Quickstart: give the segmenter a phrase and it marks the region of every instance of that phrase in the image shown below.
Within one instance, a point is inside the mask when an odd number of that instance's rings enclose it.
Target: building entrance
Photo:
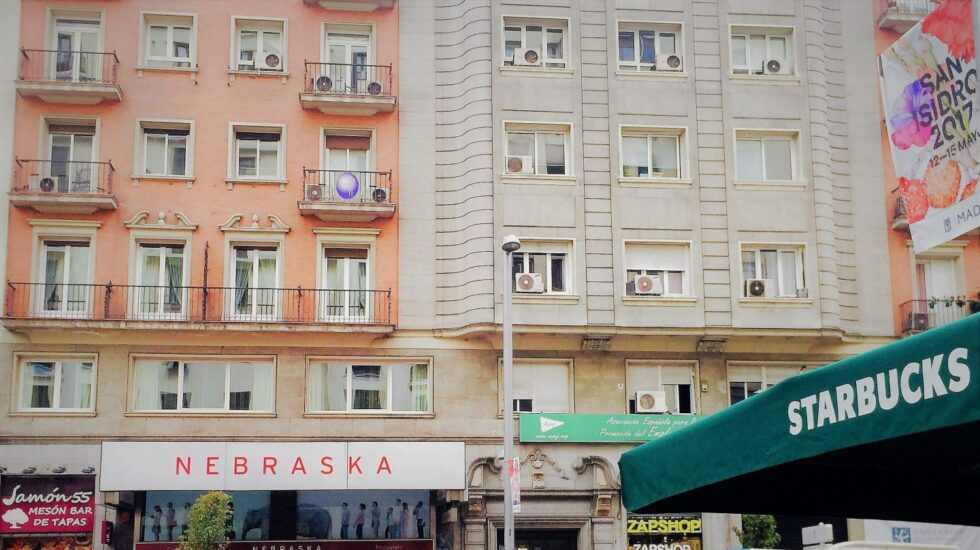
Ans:
[[[579,529],[515,529],[515,550],[577,550]],[[497,529],[498,550],[504,550],[503,542],[504,538],[503,529]]]

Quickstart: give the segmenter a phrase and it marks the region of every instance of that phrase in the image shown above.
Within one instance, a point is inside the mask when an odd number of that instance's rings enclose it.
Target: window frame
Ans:
[[[73,354],[18,352],[13,355],[15,379],[11,389],[11,415],[94,415],[97,410],[98,376],[98,354]],[[89,398],[91,406],[87,408],[72,408],[51,406],[46,408],[22,407],[23,399],[23,381],[25,366],[27,362],[52,363],[57,364],[55,372],[60,372],[62,363],[69,362],[91,363],[92,369],[91,392]],[[60,388],[61,384],[60,377],[55,374],[52,392],[54,399],[60,405],[61,397]]]
[[[733,180],[735,184],[743,183],[767,185],[790,185],[800,183],[802,179],[800,161],[800,131],[793,129],[760,129],[736,128],[733,132],[733,155],[734,173]],[[789,142],[790,162],[790,179],[767,179],[766,158],[766,142]],[[739,142],[758,141],[760,145],[760,158],[762,178],[758,180],[741,178],[738,157]]]
[[[569,47],[571,43],[570,36],[571,23],[569,18],[555,17],[531,17],[520,15],[502,15],[501,20],[501,59],[500,66],[511,68],[516,67],[521,69],[538,70],[568,71],[572,70]],[[513,55],[508,59],[506,34],[508,28],[519,27],[521,32],[521,49],[529,49],[527,43],[527,30],[528,26],[537,26],[541,27],[542,42],[538,65],[518,65],[513,62]],[[548,58],[547,43],[548,32],[557,30],[562,32],[562,58]]]
[[[779,77],[795,77],[797,73],[794,61],[796,48],[795,39],[795,27],[791,26],[763,25],[729,25],[729,75],[739,77],[762,77],[766,78]],[[785,74],[779,75],[765,74],[762,68],[754,68],[749,64],[752,57],[750,44],[752,35],[765,35],[766,49],[763,60],[775,59],[772,56],[772,38],[781,38],[785,41],[786,57],[779,60],[786,63],[788,70]],[[742,38],[745,42],[745,48],[746,64],[736,64],[734,57],[734,46],[735,38]]]
[[[97,256],[96,235],[103,222],[87,220],[31,219],[27,222],[32,226],[31,273],[31,281],[37,283],[39,288],[43,288],[45,273],[46,258],[45,241],[68,241],[87,242],[89,249],[89,263],[87,273],[87,280],[89,285],[94,284],[95,266]],[[62,316],[66,315],[55,313],[45,314],[43,295],[37,292],[31,292],[31,311],[40,316],[49,315]],[[83,317],[91,314],[92,302],[89,296],[88,307],[85,312],[78,312],[78,316]]]
[[[197,71],[198,22],[196,13],[160,12],[140,11],[139,44],[139,70],[158,70]],[[188,58],[165,56],[150,56],[150,26],[162,26],[167,28],[167,51],[171,51],[173,44],[173,28],[185,24],[181,19],[189,19],[190,37]],[[188,67],[149,65],[153,62],[189,63]]]
[[[679,22],[659,21],[617,20],[615,37],[616,43],[616,70],[634,73],[666,73],[683,74],[686,70],[684,59],[683,24]],[[661,69],[655,69],[657,56],[661,50],[660,43],[661,34],[673,34],[675,44],[675,52],[666,55],[678,55],[682,61],[682,71],[665,71]],[[654,32],[654,63],[645,63],[639,60],[642,59],[640,37],[640,31]],[[632,62],[621,59],[622,53],[619,46],[619,35],[623,32],[633,32],[633,44],[636,60]]]
[[[227,305],[222,313],[227,318],[239,321],[254,322],[271,321],[279,318],[283,312],[282,296],[284,269],[283,253],[284,243],[280,240],[243,240],[233,239],[228,242],[227,249],[226,288],[225,292],[233,292],[237,294],[236,275],[238,262],[237,253],[238,249],[253,250],[265,250],[271,248],[275,249],[276,270],[273,291],[273,311],[270,315],[256,312],[260,305],[253,297],[252,311],[245,313],[237,313],[234,296],[227,300]],[[258,267],[260,259],[257,253],[253,261],[252,277],[248,289],[253,292],[258,289],[267,287],[258,287]]]
[[[175,288],[180,289],[181,299],[180,304],[182,309],[178,312],[142,312],[139,307],[142,302],[131,298],[131,314],[140,318],[183,319],[188,315],[188,302],[190,287],[190,240],[141,239],[137,237],[133,242],[135,256],[133,266],[134,280],[141,293],[144,287],[154,286],[144,284],[144,249],[152,247],[173,248],[178,246],[182,248],[181,256],[181,284]],[[165,275],[165,254],[160,263],[161,275]],[[163,293],[169,287],[165,284],[154,285]]]
[[[60,32],[77,32],[81,29],[59,28],[58,19],[72,19],[98,22],[97,39],[97,45],[94,52],[105,52],[105,9],[68,9],[56,7],[48,7],[46,12],[45,46],[52,50],[58,51],[58,36]],[[74,83],[93,81],[90,79],[81,79],[81,56],[73,56],[72,69],[72,77],[66,81]],[[56,60],[45,60],[45,77],[57,81],[57,65]],[[102,55],[98,55],[95,69],[98,77],[93,80],[101,82],[104,69]],[[73,50],[80,51],[80,46]]]
[[[623,239],[623,297],[627,299],[650,299],[655,300],[696,298],[692,288],[693,253],[693,242],[686,240],[673,240]],[[630,267],[630,249],[631,245],[635,247],[650,246],[658,246],[685,247],[685,268],[682,273],[684,292],[680,293],[668,292],[669,284],[667,274],[674,272],[673,270],[662,270],[634,269]],[[629,294],[629,286],[631,282],[629,271],[640,271],[648,275],[661,273],[664,292],[660,295],[653,295]]]
[[[789,243],[773,243],[739,242],[738,266],[741,282],[740,299],[756,301],[761,300],[773,300],[808,299],[798,295],[800,289],[808,292],[806,272],[806,244],[801,242]],[[775,281],[776,293],[771,296],[752,297],[748,294],[747,283],[748,279],[745,275],[743,265],[743,253],[750,252],[755,253],[754,266],[756,276],[752,279],[761,279],[762,267],[762,251],[775,251],[777,259],[777,271]],[[794,252],[796,267],[795,280],[797,293],[793,295],[782,294],[783,252]]]
[[[288,74],[288,20],[284,18],[268,17],[258,17],[231,15],[231,34],[230,41],[231,49],[229,63],[229,72],[279,76],[284,76]],[[256,43],[256,52],[267,51],[258,46],[264,43],[263,32],[278,32],[280,36],[281,48],[279,53],[281,60],[280,69],[258,69],[253,59],[252,68],[241,68],[241,35],[242,31],[252,31],[258,33]]]
[[[572,138],[574,129],[572,123],[533,122],[504,120],[503,125],[503,146],[502,154],[503,166],[502,177],[509,178],[554,179],[575,179],[575,175],[573,162],[574,146]],[[561,174],[538,173],[538,134],[556,134],[558,133],[564,134],[564,150],[565,172]],[[509,137],[511,133],[533,134],[533,153],[531,157],[534,171],[530,173],[516,172],[508,172],[507,167],[507,157],[520,155],[511,155],[509,149]]]
[[[658,182],[671,183],[685,183],[690,181],[688,162],[688,134],[686,126],[653,126],[619,125],[619,166],[618,179],[623,182],[636,183],[654,183]],[[652,171],[653,165],[652,137],[673,137],[676,142],[676,150],[675,157],[678,175],[674,177],[666,176],[654,176]],[[645,137],[647,141],[647,157],[649,176],[625,176],[625,156],[624,139],[629,137]]]
[[[541,411],[539,407],[533,406],[531,411],[524,411],[514,410],[512,414],[517,415],[524,413],[539,414],[571,414],[575,412],[574,363],[574,359],[557,358],[553,359],[531,358],[513,358],[513,377],[517,378],[519,370],[525,367],[538,365],[555,366],[561,365],[566,368],[567,380],[566,411]],[[497,396],[498,417],[503,417],[504,396],[503,379],[503,358],[498,358],[497,379],[498,398]],[[531,401],[538,399],[532,395]],[[512,398],[517,401],[512,392]]]
[[[691,412],[669,411],[665,414],[678,415],[699,415],[700,408],[699,389],[699,361],[684,361],[633,359],[626,359],[625,363],[624,380],[624,385],[626,393],[625,411],[628,415],[637,413],[630,413],[630,403],[636,390],[631,391],[632,385],[630,374],[631,368],[635,369],[657,367],[657,380],[656,387],[646,387],[638,389],[664,391],[663,372],[664,367],[675,369],[688,369],[690,373],[690,396]],[[679,394],[675,394],[675,403],[678,403]],[[678,386],[670,383],[668,385]],[[677,392],[680,388],[675,388]]]
[[[331,356],[307,355],[304,384],[305,416],[383,416],[408,417],[430,416],[434,415],[434,388],[433,357],[415,356],[400,357],[382,356]],[[392,367],[401,365],[409,368],[422,364],[426,364],[427,411],[404,411],[392,410]],[[339,411],[312,409],[311,404],[311,384],[312,370],[315,366],[324,365],[331,362],[344,364],[346,368],[345,385],[345,410]],[[387,366],[386,392],[388,397],[385,409],[356,409],[352,408],[353,391],[350,392],[353,366]]]
[[[525,239],[521,238],[521,249],[511,255],[523,254],[523,269],[522,273],[527,272],[530,254],[543,254],[547,256],[545,275],[545,291],[537,296],[559,296],[574,295],[574,240]],[[562,275],[566,290],[560,291],[551,290],[553,282],[552,259],[552,254],[563,254],[565,258]],[[512,276],[510,281],[515,299],[519,299],[528,295],[516,292],[516,279]],[[511,263],[511,273],[513,273],[513,257]]]
[[[195,180],[194,170],[195,120],[161,119],[136,119],[136,152],[133,178],[137,179],[184,180]],[[146,129],[158,130],[188,131],[185,146],[185,174],[181,175],[173,174],[150,174],[146,172],[147,148],[148,142]]]
[[[777,383],[802,373],[809,367],[805,364],[800,363],[772,362],[726,361],[726,378],[729,407],[733,405],[731,398],[731,387],[733,383],[743,384],[754,383],[761,383],[761,389],[753,396],[765,391]],[[746,397],[739,402],[750,399],[747,389],[745,389]],[[755,369],[759,369],[757,377]],[[778,374],[787,374],[782,377]],[[796,372],[792,372],[795,368]]]
[[[241,122],[230,122],[228,142],[229,155],[226,181],[230,183],[274,183],[282,185],[286,183],[286,124],[249,123]],[[277,153],[277,172],[275,176],[266,176],[258,174],[260,165],[258,159],[260,155],[257,145],[256,152],[256,176],[240,176],[240,156],[241,143],[238,137],[239,133],[279,134]]]
[[[132,354],[130,358],[130,394],[127,399],[127,410],[129,414],[146,415],[205,415],[214,416],[227,415],[231,416],[246,415],[275,415],[277,411],[278,361],[277,356],[187,355]],[[138,396],[138,364],[140,360],[174,361],[178,362],[178,375],[176,394],[179,398],[183,393],[184,367],[186,363],[224,363],[224,408],[183,408],[183,398],[176,399],[177,409],[138,409],[136,401]],[[236,363],[257,363],[271,365],[272,371],[271,406],[269,410],[230,410],[231,363]]]

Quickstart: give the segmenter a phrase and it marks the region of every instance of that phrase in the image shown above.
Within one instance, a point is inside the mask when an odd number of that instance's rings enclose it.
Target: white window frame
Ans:
[[[375,133],[374,129],[359,129],[332,127],[325,127],[320,127],[319,140],[319,149],[321,153],[319,161],[321,170],[330,170],[330,150],[326,144],[328,136],[347,137],[355,137],[368,138],[370,142],[369,148],[366,152],[366,166],[365,171],[376,171],[375,164],[375,159],[377,146]],[[348,164],[349,167],[349,148],[348,151]]]
[[[198,41],[197,30],[197,15],[188,13],[152,12],[140,12],[140,64],[138,68],[142,70],[164,70],[197,71],[197,45]],[[155,56],[150,56],[150,26],[167,27],[167,52],[172,51],[174,27],[182,27],[189,24],[190,31],[189,57]],[[148,63],[153,62],[189,63],[189,67],[169,66],[153,66]]]
[[[194,163],[195,125],[193,120],[155,119],[138,119],[136,123],[137,144],[136,165],[136,173],[133,177],[140,179],[161,179],[194,180]],[[146,172],[146,166],[148,139],[146,129],[154,129],[187,131],[185,159],[185,174],[181,175],[173,174],[150,174]],[[165,167],[169,169],[169,159],[165,158]]]
[[[376,29],[373,23],[330,21],[324,21],[321,25],[320,30],[321,44],[320,51],[322,63],[339,63],[329,59],[329,50],[331,45],[343,45],[349,47],[356,42],[342,39],[337,40],[331,39],[331,33],[348,34],[354,34],[363,36],[367,38],[367,56],[366,65],[375,65],[375,43]],[[342,64],[351,65],[351,59],[345,59]]]
[[[800,139],[798,130],[779,130],[745,129],[738,128],[734,130],[733,152],[734,178],[735,182],[757,183],[778,185],[795,183],[801,181],[799,156],[800,158],[799,145]],[[768,179],[766,172],[766,143],[775,141],[788,142],[790,154],[790,169],[791,175],[790,179]],[[759,160],[761,164],[762,179],[758,181],[754,180],[744,180],[739,177],[738,154],[739,141],[759,141],[761,152]]]
[[[513,365],[514,369],[513,373],[514,377],[519,376],[519,371],[524,368],[539,365],[556,366],[561,365],[566,367],[567,375],[567,410],[561,411],[542,411],[534,402],[531,411],[514,411],[515,415],[525,413],[553,413],[557,414],[568,413],[574,413],[575,405],[574,370],[574,361],[570,359],[538,359],[523,358],[514,360]],[[503,374],[502,357],[498,362],[498,416],[502,417],[504,404]],[[519,399],[511,394],[514,400]],[[532,396],[532,402],[536,399]]]
[[[131,412],[141,414],[187,415],[200,414],[240,415],[267,415],[276,413],[276,393],[278,370],[277,359],[273,356],[187,356],[133,355],[131,361],[131,395],[128,401]],[[140,360],[161,361],[178,361],[178,371],[176,409],[137,409],[138,364]],[[247,363],[270,364],[272,369],[271,408],[267,410],[230,410],[230,401],[231,363]],[[225,376],[223,408],[183,408],[183,390],[184,368],[185,363],[224,363]]]
[[[930,262],[936,260],[953,261],[954,284],[956,288],[955,295],[961,295],[966,293],[965,289],[964,262],[963,258],[964,250],[969,244],[966,240],[954,240],[936,246],[927,251],[916,254],[910,242],[908,246],[911,290],[913,299],[918,299],[918,290],[919,280],[917,264],[921,262]],[[928,298],[940,296],[929,296]]]
[[[46,268],[46,241],[70,241],[87,242],[89,247],[89,264],[87,274],[87,284],[93,284],[95,271],[96,253],[96,234],[102,223],[98,221],[80,220],[38,219],[31,219],[27,222],[32,226],[31,279],[40,290],[31,293],[31,304],[30,311],[39,316],[49,315],[62,316],[66,315],[57,312],[45,313],[43,291]],[[82,317],[91,315],[92,302],[89,296],[88,306],[84,312],[78,312],[78,316]]]
[[[668,414],[681,415],[697,415],[699,410],[698,372],[699,365],[697,361],[667,361],[626,359],[625,387],[627,392],[626,396],[625,411],[629,414],[630,404],[636,391],[644,390],[665,391],[663,379],[663,369],[687,369],[690,373],[690,396],[691,412],[683,413],[676,410],[667,412]],[[656,384],[650,387],[636,388],[630,373],[640,369],[651,369],[656,368]],[[675,387],[675,404],[679,402],[679,387]]]
[[[521,248],[513,254],[523,254],[523,272],[528,272],[529,254],[543,254],[547,256],[545,274],[545,290],[544,295],[574,295],[574,286],[573,282],[574,276],[573,262],[574,252],[574,240],[559,240],[525,239],[521,238]],[[552,254],[563,254],[565,258],[563,270],[563,280],[565,284],[565,291],[552,291]],[[515,292],[514,297],[520,299],[523,295]],[[510,283],[513,289],[515,281],[512,276]]]
[[[224,298],[227,303],[222,314],[231,320],[256,322],[267,321],[273,321],[280,318],[283,313],[282,307],[283,277],[283,243],[279,241],[240,241],[236,240],[228,243],[227,255],[228,259],[226,293],[232,293]],[[258,301],[254,299],[254,291],[258,288],[258,267],[259,259],[257,254],[253,261],[252,279],[248,289],[253,291],[253,297],[252,312],[240,313],[236,311],[235,297],[237,293],[236,289],[237,249],[266,249],[275,247],[276,263],[275,286],[273,292],[273,314],[262,314],[255,311],[259,306]]]
[[[730,25],[729,40],[730,66],[730,74],[737,76],[755,76],[768,78],[782,76],[793,76],[797,73],[794,61],[795,54],[794,27],[770,26],[754,26]],[[771,42],[773,38],[779,38],[785,40],[786,58],[780,60],[788,65],[788,72],[783,75],[773,75],[765,74],[761,67],[753,67],[748,64],[752,58],[751,49],[751,35],[765,35],[766,49],[764,60],[767,61],[773,59]],[[734,57],[734,38],[742,38],[745,42],[746,64],[736,64]]]
[[[229,70],[233,72],[244,72],[260,74],[271,74],[277,76],[288,74],[287,67],[287,52],[288,48],[287,19],[281,18],[264,18],[241,16],[231,16],[231,49],[229,65]],[[256,44],[257,52],[264,51],[263,46],[264,38],[262,32],[279,32],[280,36],[281,46],[279,54],[281,59],[280,69],[257,69],[253,61],[252,68],[241,68],[241,31],[252,31],[257,33]]]
[[[96,405],[98,378],[98,354],[53,354],[15,353],[14,362],[16,375],[11,395],[12,405],[11,410],[18,413],[37,414],[76,414],[95,413]],[[62,362],[71,362],[92,363],[92,374],[91,393],[89,397],[90,407],[84,408],[77,408],[61,407],[61,381],[59,376]],[[45,408],[23,407],[23,378],[25,374],[25,367],[28,362],[34,362],[55,363],[52,407]]]
[[[514,178],[550,178],[561,179],[574,178],[573,159],[573,148],[572,139],[573,129],[571,124],[563,123],[504,121],[503,130],[503,177]],[[538,134],[554,134],[557,133],[564,134],[565,174],[556,174],[538,173]],[[507,172],[507,159],[510,155],[509,148],[509,135],[511,133],[533,134],[534,138],[532,161],[535,170],[530,173]]]
[[[286,124],[262,124],[238,122],[230,122],[229,127],[229,161],[227,182],[266,182],[282,184],[286,183],[285,168],[286,144]],[[237,136],[238,132],[279,134],[277,158],[277,172],[275,177],[259,175],[259,170],[258,149],[256,155],[256,176],[242,176],[239,172],[239,154],[241,146],[240,141]]]
[[[621,20],[617,22],[617,29],[615,38],[616,44],[616,67],[619,71],[642,72],[663,72],[654,68],[656,64],[656,57],[660,55],[661,49],[660,39],[662,34],[670,34],[674,35],[675,53],[666,55],[676,55],[680,57],[683,65],[684,59],[683,27],[682,23],[666,22],[652,22]],[[639,34],[641,31],[654,33],[654,42],[655,54],[654,63],[646,63],[639,61],[642,56]],[[622,60],[619,45],[619,36],[620,32],[632,32],[636,60],[632,62]]]
[[[398,416],[425,416],[432,415],[434,410],[433,403],[434,394],[433,389],[433,359],[429,357],[414,357],[344,356],[340,357],[326,356],[307,356],[305,392],[306,414],[327,416],[348,415],[368,416],[373,415]],[[414,365],[425,364],[427,376],[426,384],[427,394],[427,411],[406,411],[392,410],[392,374],[391,367],[396,366],[403,366],[410,369]],[[311,409],[311,388],[312,369],[328,363],[343,363],[346,368],[345,386],[344,390],[346,401],[345,411]],[[388,367],[386,385],[387,398],[386,409],[353,409],[352,404],[353,397],[352,384],[352,366],[379,366]]]
[[[734,405],[731,401],[731,384],[742,384],[746,394],[745,400],[750,398],[744,384],[751,383],[761,383],[761,393],[779,382],[801,373],[807,368],[805,364],[793,363],[767,363],[736,361],[728,361],[726,367],[726,391],[728,395],[729,406]]]
[[[796,269],[795,278],[797,290],[809,290],[806,285],[805,266],[805,243],[740,243],[738,261],[741,283],[740,298],[747,300],[773,300],[802,299],[796,294],[784,294],[782,290],[782,277],[784,268],[782,259],[785,252],[793,252],[795,256]],[[768,297],[754,297],[748,294],[747,282],[742,265],[742,254],[748,252],[754,252],[755,256],[754,267],[757,280],[761,278],[762,268],[762,251],[776,251],[777,257],[777,274],[774,281],[776,288],[775,295]]]
[[[570,63],[569,46],[571,42],[569,38],[570,20],[566,18],[531,18],[523,16],[517,16],[503,15],[501,29],[501,65],[509,67],[513,66],[535,70],[545,69],[560,70],[570,70]],[[542,40],[538,66],[524,66],[513,64],[513,58],[507,58],[506,47],[506,28],[511,27],[520,27],[521,33],[521,49],[528,49],[527,38],[527,30],[528,26],[541,26]],[[547,41],[548,31],[562,31],[562,51],[565,57],[559,58],[549,58],[547,50]]]
[[[618,176],[621,181],[641,183],[663,181],[681,183],[690,181],[689,175],[687,146],[687,127],[673,126],[628,126],[620,125],[619,138],[619,171]],[[652,141],[653,137],[673,137],[676,141],[676,160],[678,175],[674,177],[653,175]],[[647,162],[652,172],[647,176],[624,176],[624,170],[625,152],[623,140],[628,137],[647,137]]]
[[[315,252],[316,264],[316,277],[318,288],[326,281],[327,274],[325,254],[325,249],[333,248],[367,249],[367,273],[366,282],[368,291],[376,289],[375,276],[376,271],[375,260],[376,240],[381,230],[370,228],[314,228],[313,231],[316,236]],[[331,319],[326,313],[329,305],[325,298],[325,293],[317,292],[318,305],[317,310],[319,316],[325,319]],[[375,293],[369,291],[366,306],[366,321],[373,321]]]
[[[690,298],[694,297],[691,281],[692,261],[692,253],[693,245],[692,241],[676,240],[647,240],[625,239],[623,243],[623,297],[630,299],[637,299]],[[639,269],[630,265],[630,247],[661,246],[682,247],[686,248],[685,259],[685,268],[683,274],[683,283],[685,291],[681,293],[670,292],[667,274],[672,271],[659,270]],[[627,294],[627,286],[630,282],[628,271],[640,271],[645,275],[660,274],[664,290],[663,295],[653,295]]]
[[[150,240],[136,240],[135,245],[136,256],[134,266],[137,289],[132,290],[141,293],[147,290],[143,286],[151,286],[144,283],[144,250],[153,247],[161,247],[165,250],[174,247],[181,247],[181,283],[178,287],[181,294],[180,303],[182,309],[178,312],[142,312],[140,297],[131,297],[132,307],[136,309],[130,313],[137,317],[153,319],[158,318],[171,320],[184,318],[188,315],[189,281],[189,263],[190,259],[189,242],[180,241],[176,242],[170,242]],[[162,293],[167,291],[168,285],[161,283],[165,281],[166,269],[166,258],[169,253],[165,253],[161,256],[159,280],[161,284],[156,285],[161,298],[157,302],[163,304]]]
[[[103,53],[105,49],[104,43],[105,37],[105,10],[79,10],[48,7],[46,19],[47,23],[45,44],[52,50],[58,50],[58,35],[60,31],[57,23],[58,19],[72,19],[98,22],[98,44],[95,52]],[[45,60],[45,76],[53,80],[56,75],[56,60]],[[74,56],[71,82],[80,82],[80,56]],[[98,76],[96,80],[101,81],[104,70],[105,56],[99,54],[96,69]],[[65,29],[70,32],[74,29]]]

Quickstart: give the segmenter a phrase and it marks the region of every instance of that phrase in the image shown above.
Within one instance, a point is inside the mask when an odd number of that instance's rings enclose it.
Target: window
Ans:
[[[219,412],[249,411],[256,412],[274,412],[275,366],[271,361],[229,360],[207,358],[188,360],[176,360],[164,358],[142,358],[135,361],[134,370],[134,398],[133,407],[134,411]]]
[[[184,313],[188,290],[187,286],[184,282],[185,276],[184,246],[180,244],[162,244],[140,243],[138,247],[137,272],[137,287],[131,291],[137,294],[130,299],[138,309],[137,313],[141,316],[170,318]]]
[[[532,21],[515,20],[511,18],[504,18],[504,65],[529,66],[552,68],[565,68],[567,63],[566,52],[566,37],[567,21],[552,19],[547,19]]]
[[[803,249],[799,246],[757,246],[743,247],[741,253],[743,285],[743,297],[752,298],[799,298],[808,297],[804,283],[803,262]]]
[[[246,320],[276,317],[280,299],[278,286],[279,276],[279,249],[276,245],[266,246],[234,245],[231,250],[234,271],[229,275],[233,278],[228,285],[232,287],[233,295],[230,301],[228,314],[233,318]]]
[[[516,279],[520,273],[535,273],[540,276],[543,284],[543,292],[550,294],[566,294],[571,292],[571,271],[570,267],[571,257],[571,243],[524,242],[520,251],[512,253],[512,288],[517,292]]]
[[[145,39],[143,57],[143,62],[146,67],[159,68],[193,68],[196,55],[194,40],[196,31],[195,26],[195,16],[155,14],[144,13],[144,31]]]
[[[655,130],[624,129],[622,133],[622,177],[629,178],[664,179],[679,179],[683,176],[681,168],[682,164],[681,155],[682,130]]]
[[[310,363],[308,379],[308,411],[313,412],[345,412],[426,413],[431,412],[430,369],[428,362],[413,361],[397,362],[318,360]]]
[[[57,192],[66,193],[94,193],[93,179],[98,177],[98,168],[94,161],[95,151],[96,126],[94,122],[83,120],[68,120],[60,121],[48,120],[45,127],[47,135],[47,157],[49,161],[45,165],[43,177],[51,178]]]
[[[627,412],[631,414],[636,414],[636,393],[642,391],[665,391],[668,412],[672,414],[691,414],[696,412],[694,385],[694,366],[690,364],[653,364],[646,362],[627,361],[626,370]]]
[[[915,298],[924,302],[931,298],[955,296],[962,294],[958,266],[958,258],[952,257],[931,257],[924,256],[915,258]]]
[[[89,243],[80,241],[63,241],[45,240],[42,244],[40,272],[43,278],[43,283],[40,287],[41,292],[40,301],[43,313],[58,315],[83,315],[89,312],[92,292],[90,276],[91,271]]]
[[[368,299],[368,248],[339,248],[325,247],[323,251],[323,286],[325,293],[321,298],[326,318],[364,318],[370,310]]]
[[[802,372],[805,367],[801,366],[754,366],[729,364],[728,369],[730,404],[733,405],[757,394],[783,380]]]
[[[233,173],[237,179],[252,180],[282,180],[283,167],[283,142],[282,127],[249,128],[234,127],[235,164]]]
[[[318,174],[318,178],[307,182],[321,186],[321,197],[325,200],[354,200],[365,201],[372,200],[373,192],[378,186],[377,175],[370,171],[372,160],[370,134],[356,133],[344,130],[329,130],[324,135],[324,145],[322,165],[326,169]],[[353,172],[353,180],[348,172]]]
[[[741,181],[756,182],[786,182],[795,180],[794,143],[794,136],[789,134],[761,134],[753,132],[736,132],[736,178]]]
[[[142,175],[153,176],[189,176],[191,172],[189,160],[189,152],[191,145],[191,123],[174,123],[143,121],[139,123],[142,136]]]
[[[638,23],[620,23],[618,34],[618,66],[620,70],[639,71],[673,70],[678,71],[683,69],[680,53],[681,43],[679,33],[680,29],[679,25],[671,25],[667,26]],[[677,58],[668,60],[672,56]]]
[[[509,175],[571,175],[571,168],[569,164],[570,130],[569,126],[546,126],[514,124],[507,124],[505,128],[506,138],[505,165],[505,173]]]
[[[28,358],[20,361],[20,376],[18,404],[17,408],[21,411],[76,411],[81,412],[94,410],[95,386],[94,362],[90,360],[76,359],[63,359],[55,360],[39,358]]]
[[[102,30],[101,19],[98,14],[66,14],[55,17],[53,38],[54,42],[52,49],[58,53],[53,66],[55,79],[63,81],[86,82],[102,80],[102,39]]]
[[[689,282],[688,278],[689,268],[690,245],[686,243],[653,243],[631,242],[626,244],[625,252],[626,270],[625,291],[627,296],[689,296]],[[640,279],[642,275],[650,278]]]
[[[362,26],[328,24],[325,29],[323,58],[328,65],[319,69],[326,72],[332,83],[330,91],[342,93],[367,93],[369,83],[378,77],[371,74],[372,54],[371,41],[372,43],[371,28]]]
[[[285,65],[284,37],[285,21],[263,20],[234,19],[234,25],[236,34],[234,44],[235,51],[233,67],[240,71],[270,71],[283,72]]]
[[[752,75],[781,74],[792,74],[791,57],[791,29],[778,29],[758,30],[734,27],[732,31],[731,40],[731,69],[733,74]]]
[[[553,413],[566,413],[571,412],[570,381],[571,362],[559,362],[515,361],[513,375],[513,389],[512,393],[514,412]],[[501,386],[499,390],[502,399],[503,390]],[[502,385],[502,372],[499,379]]]

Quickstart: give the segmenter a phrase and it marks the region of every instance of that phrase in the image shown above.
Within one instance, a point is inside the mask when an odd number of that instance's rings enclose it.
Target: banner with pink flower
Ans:
[[[979,105],[970,0],[945,0],[880,56],[883,101],[892,155],[916,253],[930,249],[980,226],[980,193],[975,192],[980,174],[980,114],[973,116]]]

